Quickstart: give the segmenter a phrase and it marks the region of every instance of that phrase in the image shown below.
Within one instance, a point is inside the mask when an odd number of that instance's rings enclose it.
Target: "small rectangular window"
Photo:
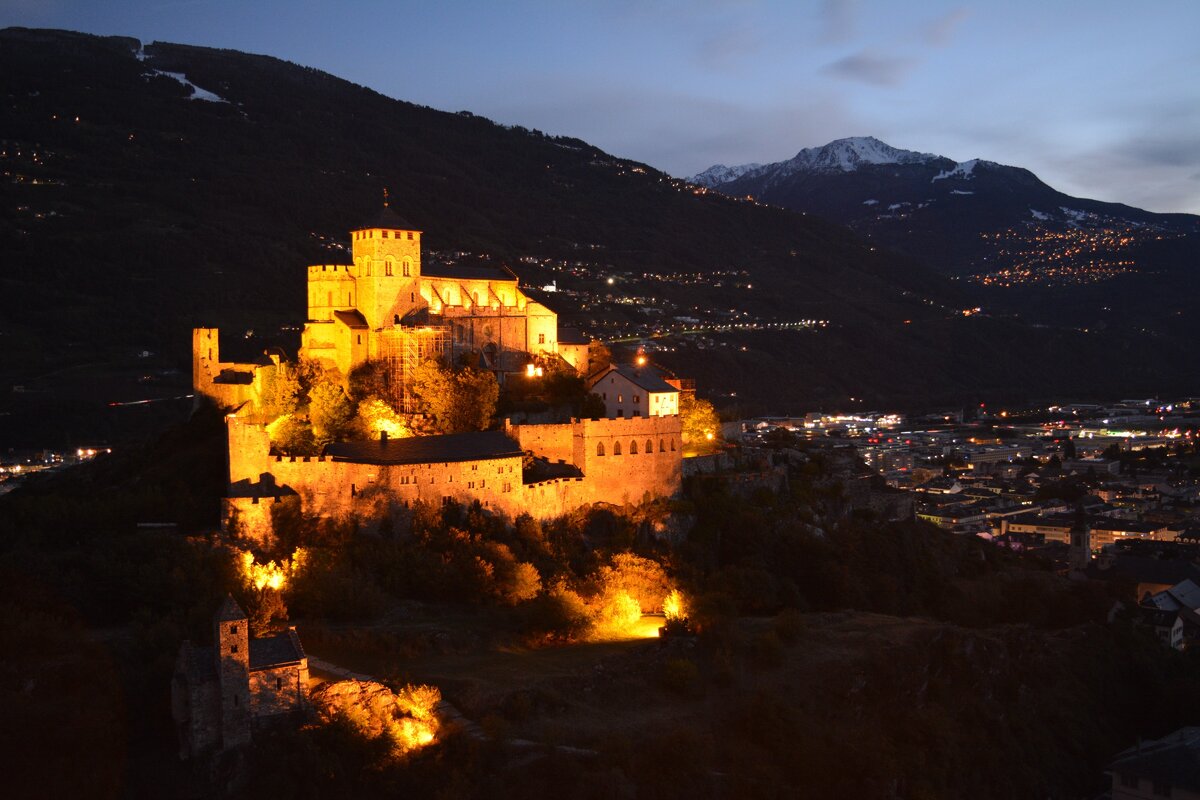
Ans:
[[[381,232],[382,239],[383,238],[388,238],[389,236],[389,232],[385,230]]]
[[[236,625],[231,625],[230,628],[230,634],[235,635],[238,633],[238,626]]]
[[[539,333],[538,336],[538,343],[541,344],[545,344],[545,334],[543,333]]]
[[[276,689],[281,691],[283,682],[281,678],[277,678],[276,683]]]
[[[408,240],[412,240],[413,238],[413,234],[412,232],[408,232],[407,237]]]
[[[238,645],[236,644],[232,644],[230,650],[231,654],[234,654],[238,653]]]

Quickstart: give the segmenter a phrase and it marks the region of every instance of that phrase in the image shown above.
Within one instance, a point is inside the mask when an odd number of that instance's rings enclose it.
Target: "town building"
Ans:
[[[645,364],[612,365],[589,379],[589,389],[601,397],[606,409],[606,416],[618,418],[631,417],[667,416],[679,414],[680,388],[661,375],[657,369]]]
[[[1115,800],[1200,800],[1200,727],[1184,727],[1158,740],[1143,740],[1119,754],[1105,771],[1111,779],[1110,797]]]

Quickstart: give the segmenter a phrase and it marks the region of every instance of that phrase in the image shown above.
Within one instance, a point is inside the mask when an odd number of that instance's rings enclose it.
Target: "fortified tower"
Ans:
[[[227,595],[214,619],[214,635],[216,668],[220,698],[220,738],[222,748],[230,748],[250,742],[249,649],[248,620],[245,613],[231,596]]]
[[[365,318],[368,330],[377,330],[397,324],[407,313],[425,304],[420,293],[421,260],[420,233],[385,204],[377,218],[352,232],[352,252],[357,292],[357,308]]]

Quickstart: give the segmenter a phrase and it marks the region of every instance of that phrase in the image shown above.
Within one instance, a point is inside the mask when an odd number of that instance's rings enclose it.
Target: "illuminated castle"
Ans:
[[[388,362],[401,381],[415,365],[432,356],[450,357],[462,353],[478,353],[481,365],[500,374],[522,370],[530,357],[560,354],[579,371],[586,370],[586,348],[574,345],[560,347],[556,314],[521,291],[517,277],[506,269],[490,267],[422,265],[421,233],[386,206],[376,219],[352,232],[352,265],[317,265],[308,267],[308,321],[303,331],[301,355],[336,367],[343,376],[368,359]]]
[[[224,507],[225,524],[253,537],[271,534],[271,507],[278,502],[300,502],[306,511],[324,516],[382,517],[396,507],[461,501],[513,516],[524,512],[546,519],[595,502],[630,503],[676,494],[682,481],[682,446],[677,387],[659,381],[647,389],[645,376],[604,372],[604,392],[613,397],[605,417],[552,424],[505,424],[504,430],[329,444],[319,456],[285,456],[273,451],[259,402],[276,371],[287,367],[275,356],[249,363],[221,362],[216,328],[198,328],[193,331],[193,376],[196,395],[228,409],[229,485]],[[505,373],[521,371],[536,357],[560,356],[581,373],[586,373],[588,344],[559,338],[556,313],[524,294],[511,271],[486,267],[430,267],[421,263],[420,233],[385,206],[379,218],[352,232],[352,264],[308,267],[308,314],[299,354],[334,368],[345,380],[360,363],[384,362],[397,390],[389,399],[398,407],[407,406],[406,380],[411,371],[431,357],[451,359],[467,354],[502,379]]]
[[[406,407],[409,400],[404,388],[412,369],[431,357],[451,361],[463,354],[477,355],[479,365],[502,376],[523,370],[531,357],[559,355],[580,373],[587,372],[587,343],[560,341],[556,313],[525,294],[513,272],[497,267],[423,265],[420,232],[385,205],[378,217],[351,232],[352,264],[309,265],[307,276],[307,320],[302,334],[300,355],[335,369],[345,379],[355,367],[368,361],[384,362],[395,381],[394,403]],[[198,393],[228,407],[259,399],[263,381],[277,362],[241,363],[220,362],[216,328],[197,328],[193,336],[194,380]]]

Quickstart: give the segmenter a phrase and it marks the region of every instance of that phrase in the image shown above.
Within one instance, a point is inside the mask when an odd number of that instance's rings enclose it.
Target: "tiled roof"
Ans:
[[[403,464],[472,461],[518,456],[523,452],[518,443],[501,431],[487,431],[431,436],[425,436],[396,439],[331,443],[324,452],[335,461],[375,464]]]
[[[1161,740],[1144,742],[1123,752],[1109,766],[1109,770],[1120,775],[1128,775],[1168,784],[1176,791],[1181,790],[1193,792],[1200,790],[1200,727],[1187,727],[1178,730]]]
[[[249,667],[251,671],[264,669],[298,662],[306,656],[294,629],[285,633],[271,637],[251,639],[249,643]]]
[[[246,614],[230,594],[227,594],[216,614],[215,620],[222,622],[227,621],[243,620],[247,618]]]
[[[666,382],[659,371],[653,367],[649,366],[638,367],[634,365],[611,365],[609,370],[602,373],[593,380],[591,384],[594,387],[615,371],[635,385],[650,393],[679,393],[678,388]]]
[[[424,277],[444,279],[477,280],[488,280],[514,282],[518,279],[511,273],[500,267],[484,265],[446,265],[432,263],[422,265],[422,273]]]
[[[372,219],[358,226],[354,230],[378,229],[419,230],[401,217],[392,209],[388,206],[384,206]]]

